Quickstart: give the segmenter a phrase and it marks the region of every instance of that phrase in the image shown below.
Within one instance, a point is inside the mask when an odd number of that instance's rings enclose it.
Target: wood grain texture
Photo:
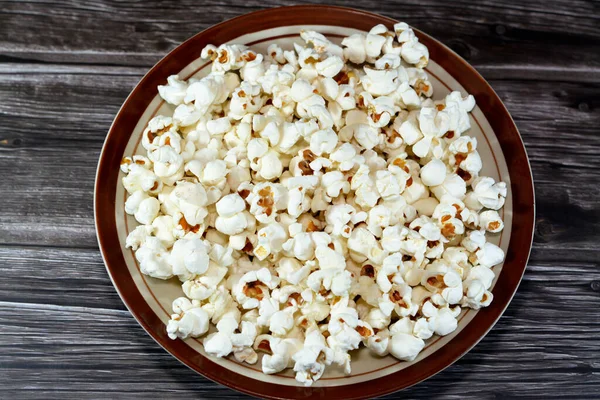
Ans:
[[[111,284],[98,251],[93,224],[93,183],[97,159],[108,127],[129,92],[152,64],[186,38],[213,24],[253,10],[294,3],[281,0],[181,1],[54,0],[0,1],[0,267],[0,398],[27,399],[149,398],[153,399],[244,398],[240,395],[191,372],[154,343],[128,313]],[[471,352],[444,372],[391,398],[596,398],[600,392],[600,238],[600,172],[600,5],[594,1],[468,1],[410,0],[400,2],[368,0],[355,6],[406,21],[443,41],[474,65],[490,82],[510,110],[527,146],[536,185],[537,221],[534,245],[529,265],[517,295],[498,324]],[[347,5],[341,0],[329,4]]]
[[[191,0],[173,2],[156,0],[146,1],[140,0],[125,2],[116,0],[90,1],[67,0],[50,2],[26,1],[1,1],[0,14],[6,22],[0,28],[0,52],[11,59],[46,62],[50,61],[149,66],[179,43],[201,30],[235,16],[263,8],[295,4],[320,3],[319,0],[302,1],[263,0],[198,2]],[[529,66],[541,64],[557,70],[600,68],[600,54],[596,51],[600,41],[599,6],[591,1],[553,1],[551,8],[544,0],[529,0],[515,5],[508,1],[503,4],[493,0],[440,2],[412,0],[378,2],[372,0],[351,4],[342,0],[329,0],[328,4],[346,6],[350,5],[405,21],[433,35],[451,47],[476,66],[497,66],[506,70],[506,66]]]

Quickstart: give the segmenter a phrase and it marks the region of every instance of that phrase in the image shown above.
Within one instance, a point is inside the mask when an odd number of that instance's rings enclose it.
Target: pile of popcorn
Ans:
[[[352,34],[337,45],[315,31],[301,31],[304,44],[287,51],[272,43],[265,56],[242,45],[206,46],[200,56],[213,61],[211,74],[201,79],[180,80],[178,76],[169,77],[167,85],[157,87],[161,97],[175,108],[172,116],[153,117],[143,134],[142,144],[148,156],[124,157],[120,168],[127,175],[121,180],[129,195],[124,209],[140,223],[127,237],[126,246],[133,249],[143,274],[160,279],[179,278],[185,297],[176,298],[167,330],[171,338],[201,337],[206,353],[219,358],[232,354],[238,362],[257,363],[261,352],[262,372],[271,375],[292,367],[299,382],[310,385],[320,378],[327,366],[336,365],[351,373],[351,351],[365,345],[375,356],[391,355],[406,362],[415,359],[432,335],[446,335],[457,329],[457,317],[463,307],[477,309],[489,305],[493,298],[490,288],[495,275],[491,268],[504,260],[503,250],[486,240],[486,232],[497,233],[504,228],[498,210],[503,206],[507,192],[506,184],[478,174],[483,167],[475,138],[464,134],[470,128],[469,113],[475,106],[474,98],[454,91],[438,102],[431,99],[433,88],[424,69],[430,56],[407,23],[397,23],[393,32],[377,24],[368,34]]]

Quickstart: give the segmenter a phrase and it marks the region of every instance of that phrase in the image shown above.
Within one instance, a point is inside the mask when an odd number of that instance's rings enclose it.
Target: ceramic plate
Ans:
[[[491,328],[508,305],[517,288],[525,269],[531,246],[534,218],[534,198],[532,178],[526,153],[516,126],[498,96],[481,76],[459,56],[436,40],[416,30],[419,40],[429,48],[431,61],[426,69],[434,86],[434,99],[441,99],[453,89],[476,96],[477,106],[471,114],[471,135],[478,139],[478,149],[485,164],[482,174],[505,181],[510,189],[502,213],[506,226],[501,234],[490,238],[506,252],[506,262],[493,268],[496,276],[493,288],[494,300],[490,307],[477,311],[462,311],[458,329],[448,336],[431,338],[418,358],[412,362],[401,362],[391,356],[380,358],[370,355],[366,348],[352,354],[352,373],[348,375],[333,367],[312,387],[306,388],[296,382],[291,371],[273,375],[264,375],[260,370],[260,362],[254,365],[240,364],[231,358],[219,359],[206,356],[198,339],[169,340],[164,325],[169,319],[172,299],[183,295],[178,280],[161,281],[142,275],[132,251],[125,249],[125,237],[136,225],[135,220],[124,212],[125,192],[120,183],[122,175],[118,167],[123,156],[144,153],[140,141],[143,129],[154,115],[172,113],[172,108],[158,96],[157,85],[164,84],[168,75],[177,74],[182,78],[201,77],[209,72],[210,65],[197,57],[206,44],[241,43],[263,53],[272,42],[290,50],[303,28],[317,30],[335,41],[356,32],[366,31],[380,22],[391,28],[396,21],[375,14],[344,8],[321,6],[300,6],[266,10],[245,15],[219,24],[198,34],[176,48],[149,71],[126,100],[109,131],[99,161],[95,190],[95,220],[100,247],[109,274],[121,298],[141,325],[160,345],[186,365],[209,378],[240,391],[265,398],[307,398],[316,395],[330,399],[370,398],[408,387],[433,375],[450,365],[476,344]]]

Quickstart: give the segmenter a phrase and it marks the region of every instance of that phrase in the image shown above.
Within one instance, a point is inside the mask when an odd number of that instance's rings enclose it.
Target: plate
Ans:
[[[465,61],[444,45],[422,32],[415,30],[421,42],[429,48],[431,61],[427,68],[434,90],[434,99],[438,99],[455,89],[475,96],[477,105],[471,114],[471,135],[478,138],[478,149],[485,164],[482,174],[505,181],[510,188],[502,213],[505,223],[504,231],[490,239],[506,251],[505,263],[493,268],[496,276],[493,287],[494,300],[490,306],[479,311],[469,310],[461,313],[458,330],[447,336],[431,338],[418,358],[412,362],[401,362],[392,357],[374,357],[365,349],[353,353],[352,372],[348,377],[341,370],[332,368],[312,387],[301,386],[289,371],[274,375],[265,375],[260,370],[260,362],[254,365],[240,364],[231,358],[217,359],[205,355],[198,339],[170,340],[166,334],[165,323],[169,320],[171,301],[182,294],[180,284],[174,280],[162,281],[142,275],[132,251],[125,249],[125,237],[137,222],[124,212],[125,192],[120,183],[123,174],[119,170],[120,161],[125,155],[142,154],[141,135],[148,121],[155,115],[172,113],[172,109],[158,96],[157,85],[165,83],[168,76],[178,73],[181,78],[200,77],[209,72],[210,64],[198,58],[201,50],[206,44],[241,43],[264,53],[268,45],[274,42],[285,48],[290,48],[302,29],[315,29],[335,41],[356,32],[367,31],[380,22],[391,28],[397,21],[367,12],[345,8],[325,6],[297,6],[265,10],[241,16],[211,27],[183,43],[155,65],[133,90],[119,111],[109,131],[99,160],[95,188],[95,221],[100,248],[111,280],[127,307],[143,328],[166,350],[190,368],[213,380],[245,393],[265,398],[305,398],[316,396],[332,399],[370,398],[405,388],[436,374],[453,363],[475,345],[492,327],[507,307],[517,288],[525,269],[531,246],[535,213],[533,183],[529,164],[523,143],[513,120],[497,95],[485,80]]]

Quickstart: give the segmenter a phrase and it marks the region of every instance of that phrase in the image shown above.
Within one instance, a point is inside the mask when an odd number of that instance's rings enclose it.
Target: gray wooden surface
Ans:
[[[127,95],[148,68],[184,39],[217,22],[261,8],[292,4],[281,0],[195,1],[33,0],[0,2],[0,399],[42,399],[135,398],[156,399],[239,398],[243,396],[193,373],[161,349],[136,323],[118,298],[105,271],[94,234],[92,195],[96,161],[109,125]],[[529,266],[519,290],[500,322],[475,349],[446,371],[391,398],[596,398],[600,397],[600,4],[590,1],[540,1],[481,0],[472,2],[429,0],[393,2],[366,0],[359,2],[329,1],[333,4],[351,5],[403,20],[442,40],[473,64],[491,83],[511,112],[521,132],[530,157],[536,185],[537,221],[535,240]]]

